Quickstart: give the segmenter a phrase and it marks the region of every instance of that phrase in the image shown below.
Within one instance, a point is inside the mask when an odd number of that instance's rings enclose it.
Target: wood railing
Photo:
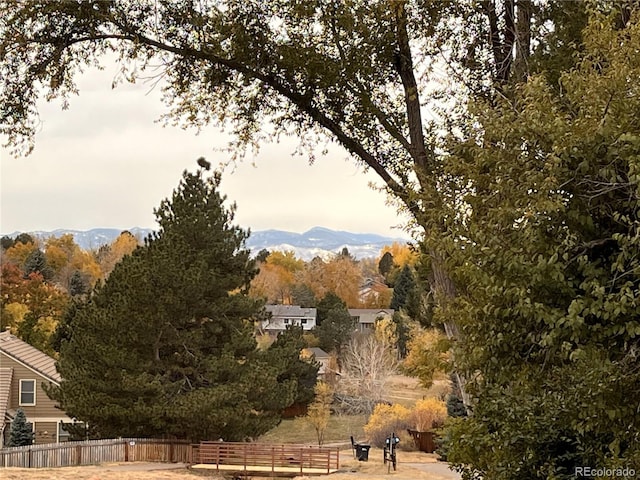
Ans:
[[[253,443],[212,442],[203,442],[192,446],[192,456],[191,463],[198,464],[203,468],[213,468],[217,470],[269,474],[273,476],[291,474],[329,474],[339,469],[339,450],[335,448],[292,445],[276,445]]]

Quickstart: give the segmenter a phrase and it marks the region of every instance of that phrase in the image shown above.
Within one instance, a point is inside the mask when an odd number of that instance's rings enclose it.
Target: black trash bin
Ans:
[[[358,461],[368,461],[369,450],[371,446],[366,444],[357,444],[355,445],[356,453],[356,457]]]

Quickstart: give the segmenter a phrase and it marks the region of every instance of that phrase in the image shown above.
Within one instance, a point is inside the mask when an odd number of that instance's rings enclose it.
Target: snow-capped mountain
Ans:
[[[375,234],[337,231],[322,227],[315,227],[304,233],[297,233],[278,230],[268,230],[252,232],[247,241],[247,246],[255,254],[264,249],[271,251],[294,251],[297,257],[307,261],[317,256],[327,258],[340,252],[345,247],[349,250],[350,254],[357,258],[376,257],[385,245],[390,245],[394,242],[405,243],[407,239],[387,237]],[[76,243],[82,248],[88,250],[94,250],[103,245],[112,243],[123,230],[107,228],[97,228],[85,231],[59,229],[52,231],[41,231],[27,232],[34,236],[43,239],[53,236],[59,237],[65,234],[72,234]],[[151,233],[151,229],[135,227],[127,230],[141,240]],[[15,232],[7,235],[14,238],[21,232]]]

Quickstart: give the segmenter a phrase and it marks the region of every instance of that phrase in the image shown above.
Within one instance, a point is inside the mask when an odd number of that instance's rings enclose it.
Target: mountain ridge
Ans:
[[[382,248],[395,242],[406,243],[408,239],[399,237],[391,237],[370,233],[357,233],[340,230],[334,230],[324,227],[316,226],[303,233],[299,233],[275,229],[269,229],[252,232],[245,245],[255,254],[264,249],[271,251],[293,251],[297,257],[307,261],[317,256],[327,258],[338,253],[346,247],[353,256],[358,259],[378,256]],[[59,237],[65,234],[72,234],[76,243],[85,250],[97,249],[104,245],[112,243],[122,231],[129,231],[141,241],[155,230],[145,228],[133,227],[129,229],[103,228],[97,228],[86,230],[60,229],[49,231],[41,231],[25,232],[42,239],[48,238],[52,236]],[[13,232],[7,236],[14,238],[22,232]]]

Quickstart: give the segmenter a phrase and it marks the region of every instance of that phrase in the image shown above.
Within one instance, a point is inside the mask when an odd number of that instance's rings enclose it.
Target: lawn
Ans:
[[[281,424],[258,439],[259,442],[276,443],[317,444],[317,437],[314,427],[303,417],[291,419],[284,419]],[[367,415],[356,415],[352,416],[342,415],[332,415],[329,420],[329,424],[325,433],[324,443],[350,442],[350,435],[359,440],[364,437],[363,427],[367,420]]]

